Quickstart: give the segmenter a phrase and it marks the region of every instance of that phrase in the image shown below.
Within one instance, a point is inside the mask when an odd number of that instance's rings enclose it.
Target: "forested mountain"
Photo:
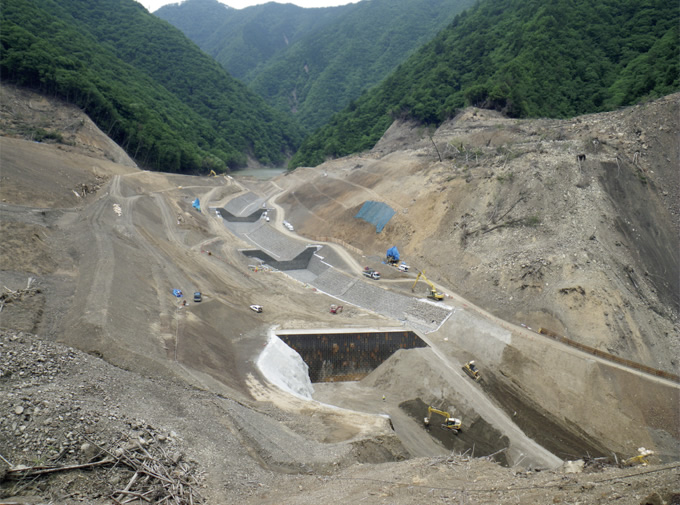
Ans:
[[[340,156],[372,147],[395,118],[412,118],[427,124],[437,124],[456,113],[459,108],[469,105],[498,109],[514,117],[563,117],[615,109],[643,99],[666,95],[680,88],[680,60],[678,56],[678,27],[680,12],[676,3],[663,0],[496,0],[482,0],[471,9],[457,16],[451,24],[398,68],[378,86],[352,103],[306,141],[291,162],[291,166],[316,165],[328,157]]]
[[[334,22],[344,12],[354,7],[350,4],[343,6],[324,8],[302,8],[293,4],[272,2],[241,9],[234,9],[216,0],[185,0],[180,3],[165,5],[153,13],[178,28],[204,51],[212,56],[234,77],[246,83],[258,74],[258,70],[266,66],[275,58],[301,39],[310,34],[324,30],[327,24]]]
[[[229,75],[215,62],[177,29],[147,12],[140,3],[130,0],[3,0],[0,69],[3,81],[25,86],[62,98],[79,106],[143,167],[160,170],[189,172],[226,169],[244,165],[249,155],[265,164],[282,163],[302,141],[301,131],[291,119],[267,106],[263,100]]]
[[[325,124],[334,112],[339,111],[368,88],[377,84],[411,53],[431,39],[440,30],[451,22],[456,14],[472,4],[472,0],[367,0],[339,7],[311,9],[303,9],[290,4],[271,3],[239,10],[219,6],[217,0],[186,0],[182,4],[162,7],[154,13],[174,24],[228,70],[280,111],[292,112],[301,125],[311,130]],[[223,24],[216,30],[216,15],[224,18]]]

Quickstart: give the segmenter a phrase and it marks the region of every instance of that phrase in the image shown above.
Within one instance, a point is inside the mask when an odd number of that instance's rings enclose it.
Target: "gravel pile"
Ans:
[[[0,474],[7,472],[5,480],[0,479],[0,497],[11,496],[29,486],[35,486],[35,492],[48,490],[60,504],[64,491],[73,481],[67,472],[55,472],[42,479],[20,479],[21,472],[41,472],[45,468],[92,464],[101,473],[82,493],[71,485],[71,494],[77,501],[95,503],[94,498],[110,495],[117,489],[123,489],[133,473],[127,466],[114,464],[116,458],[127,457],[130,451],[144,450],[150,460],[159,461],[169,469],[181,466],[185,471],[195,463],[183,460],[182,442],[176,433],[151,424],[132,415],[111,386],[118,382],[120,371],[84,353],[19,332],[1,331],[0,336],[0,463]],[[108,458],[112,463],[98,463]]]

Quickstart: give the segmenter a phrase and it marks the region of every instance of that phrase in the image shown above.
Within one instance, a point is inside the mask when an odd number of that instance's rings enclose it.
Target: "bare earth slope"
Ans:
[[[395,124],[373,150],[365,156],[336,160],[314,169],[299,169],[288,178],[296,191],[282,199],[303,234],[317,235],[321,224],[335,236],[362,250],[364,254],[383,258],[388,247],[395,245],[411,265],[427,272],[428,277],[505,319],[537,328],[542,326],[587,345],[678,374],[680,349],[678,314],[680,306],[680,169],[679,94],[658,101],[607,114],[587,116],[568,121],[507,119],[491,111],[468,109],[433,133],[408,124]],[[368,223],[358,226],[354,217],[365,200],[380,200],[397,212],[380,234]]]
[[[529,329],[541,326],[593,347],[671,373],[677,373],[678,96],[615,113],[566,121],[510,121],[487,111],[470,110],[432,134],[408,125],[395,125],[372,152],[283,175],[272,181],[181,176],[142,171],[77,109],[3,85],[0,115],[0,284],[0,499],[18,503],[207,503],[318,503],[322,501],[407,504],[434,500],[446,503],[675,503],[678,498],[678,384],[555,342]],[[403,328],[405,323],[382,311],[392,296],[425,296],[423,282],[411,293],[417,267],[449,295],[440,307],[449,314],[438,328],[420,332],[430,349],[400,351],[360,382],[317,386],[314,401],[300,399],[269,383],[255,364],[273,328]],[[273,255],[306,248],[310,240],[328,241],[321,253],[343,275],[366,283],[357,270],[370,264],[383,272],[380,298],[347,306],[341,315],[329,315],[328,306],[337,300],[289,274],[251,269],[241,249],[267,245]],[[422,428],[427,404],[451,408],[464,419],[465,429],[455,438]],[[265,202],[272,211],[272,223],[229,228],[209,208],[224,207],[250,212]],[[365,200],[384,201],[397,212],[382,233],[354,216]],[[388,246],[396,244],[413,269],[405,275],[380,263]],[[618,468],[619,459],[634,456],[641,445],[655,450],[651,466]],[[462,373],[459,365],[472,357],[482,366],[485,382],[476,385]],[[182,306],[171,290],[202,291],[203,301]],[[585,459],[585,473],[565,473],[562,460]],[[283,218],[293,223],[300,237],[281,228]],[[261,315],[247,308],[255,302],[266,306]],[[201,212],[191,206],[196,196],[201,200]]]

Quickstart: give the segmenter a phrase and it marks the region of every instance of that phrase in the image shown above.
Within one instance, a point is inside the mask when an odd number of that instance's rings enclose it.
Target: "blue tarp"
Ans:
[[[356,215],[355,218],[359,218],[376,225],[376,232],[380,233],[391,218],[396,212],[385,203],[372,201],[366,201],[362,206],[360,210]]]
[[[396,262],[400,259],[400,255],[396,246],[392,246],[394,247],[389,248],[386,253],[387,258],[392,260]]]
[[[193,206],[196,210],[200,211],[200,205],[199,198],[196,198],[193,203]]]
[[[174,296],[178,297],[178,298],[183,296],[183,294],[181,290],[177,289],[173,289],[173,291],[172,291]]]

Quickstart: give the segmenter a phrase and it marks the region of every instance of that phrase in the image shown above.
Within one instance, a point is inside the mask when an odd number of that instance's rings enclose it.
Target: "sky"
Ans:
[[[218,0],[223,3],[237,9],[241,9],[250,6],[263,4],[272,1],[279,3],[291,3],[305,8],[338,6],[356,2],[359,0]],[[168,4],[181,3],[181,0],[136,0],[140,3],[150,12],[154,12],[161,7]]]

